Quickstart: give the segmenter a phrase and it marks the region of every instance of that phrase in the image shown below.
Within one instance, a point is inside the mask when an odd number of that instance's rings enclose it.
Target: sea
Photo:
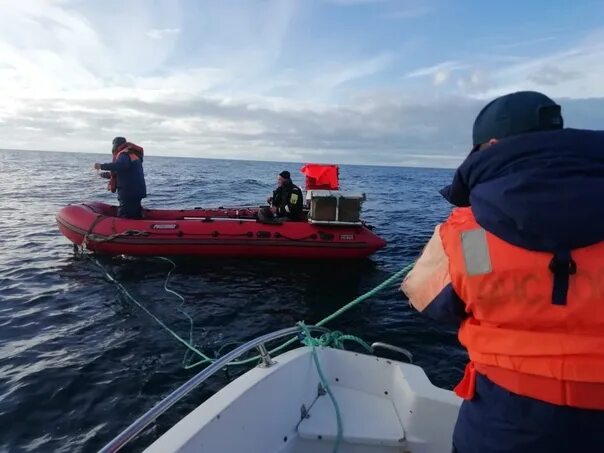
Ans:
[[[92,261],[79,257],[57,228],[55,214],[64,205],[94,200],[117,203],[93,168],[93,163],[111,160],[109,155],[1,150],[0,163],[0,451],[42,451],[83,452],[96,451],[159,400],[199,371],[183,367],[184,347],[119,291]],[[211,357],[264,333],[291,326],[299,321],[316,322],[414,261],[433,232],[435,225],[447,217],[450,207],[437,191],[452,180],[452,170],[436,169],[340,165],[341,186],[344,190],[367,194],[362,216],[389,245],[366,260],[347,263],[290,260],[178,259],[168,285],[184,297],[184,303],[163,288],[171,264],[154,258],[100,258],[100,262],[139,302],[181,336],[188,338],[191,326],[186,314],[194,320],[192,332],[195,345]],[[263,204],[274,188],[278,172],[289,169],[295,182],[302,186],[301,163],[285,163],[146,156],[144,164],[149,197],[142,204],[149,208],[213,207]],[[467,357],[457,342],[455,329],[437,324],[414,311],[395,284],[328,324],[329,328],[356,335],[369,342],[382,341],[408,349],[435,385],[451,389],[461,376]],[[126,451],[139,451],[190,411],[242,372],[245,368],[222,371],[178,403],[140,436]]]

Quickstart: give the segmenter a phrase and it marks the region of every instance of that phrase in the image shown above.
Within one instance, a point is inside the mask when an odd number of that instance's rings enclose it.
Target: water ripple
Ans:
[[[98,448],[135,418],[195,372],[182,369],[183,350],[136,307],[118,293],[90,262],[75,259],[70,244],[58,233],[54,217],[59,207],[84,200],[115,201],[90,166],[102,157],[58,153],[0,152],[0,173],[11,176],[0,180],[0,211],[11,214],[0,217],[0,424],[0,451],[90,451]],[[211,354],[227,343],[245,341],[265,332],[289,326],[300,320],[315,322],[379,283],[418,255],[436,223],[445,217],[449,208],[436,191],[451,179],[451,171],[347,166],[341,167],[342,187],[367,194],[365,217],[390,244],[367,262],[341,264],[222,260],[179,260],[171,285],[186,297],[185,309],[195,318],[194,334],[196,345]],[[151,207],[209,206],[263,203],[272,189],[277,173],[287,168],[295,175],[300,165],[286,164],[149,157],[144,162],[150,194],[144,205]],[[330,326],[375,341],[384,341],[409,348],[435,384],[449,387],[460,377],[465,358],[452,331],[447,331],[414,313],[394,287],[341,317]],[[181,335],[188,335],[189,323],[177,309],[178,301],[163,291],[163,282],[170,265],[151,259],[104,259],[103,263],[154,313]],[[221,374],[208,381],[208,385],[175,407],[145,434],[138,445],[144,445],[229,380]],[[231,370],[233,377],[244,370]]]

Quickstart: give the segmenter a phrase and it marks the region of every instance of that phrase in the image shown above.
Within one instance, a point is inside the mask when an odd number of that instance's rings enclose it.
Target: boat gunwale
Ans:
[[[252,246],[256,247],[269,246],[282,246],[316,248],[347,249],[361,249],[372,248],[367,241],[327,241],[319,242],[315,239],[290,239],[283,236],[278,239],[257,238],[256,237],[245,240],[239,239],[231,239],[227,240],[214,238],[202,239],[182,239],[183,237],[196,235],[195,233],[184,234],[179,238],[169,239],[166,234],[150,231],[146,231],[147,235],[143,236],[119,237],[114,238],[109,241],[110,235],[104,235],[96,233],[89,233],[85,230],[69,222],[57,214],[56,219],[57,223],[72,232],[87,238],[87,242],[97,245],[110,242],[112,243],[142,246],[147,245],[161,246],[162,245],[180,245],[185,246],[189,245],[244,246]],[[198,235],[212,236],[212,233],[198,233]],[[149,235],[164,236],[150,239]],[[360,227],[365,229],[371,233],[368,229]]]

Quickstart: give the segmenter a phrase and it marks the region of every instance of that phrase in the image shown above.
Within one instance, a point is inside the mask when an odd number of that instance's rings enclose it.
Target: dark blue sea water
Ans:
[[[197,372],[182,369],[183,349],[138,308],[118,293],[90,261],[75,258],[69,242],[59,234],[53,216],[65,204],[89,200],[115,201],[91,168],[94,162],[110,156],[42,152],[0,151],[0,372],[0,451],[95,451],[166,394]],[[387,278],[416,257],[438,221],[444,220],[450,207],[436,192],[453,176],[449,170],[341,166],[342,187],[367,193],[364,216],[388,242],[387,248],[361,263],[334,266],[330,263],[180,260],[170,285],[186,298],[185,310],[195,319],[194,338],[199,347],[211,354],[227,343],[248,340],[263,333],[292,325],[299,320],[313,323]],[[156,157],[148,156],[145,161],[149,197],[144,204],[149,207],[192,207],[262,203],[270,192],[277,173],[286,168],[296,175],[300,164],[290,164]],[[466,357],[456,343],[455,331],[438,326],[415,313],[394,286],[336,320],[330,327],[360,336],[369,341],[384,341],[410,349],[435,384],[450,388],[460,376]],[[162,290],[169,264],[150,259],[115,259],[102,261],[146,306],[180,334],[186,337],[189,324],[177,309],[180,301]],[[229,377],[223,373],[184,400],[158,421],[132,449],[139,449],[227,382]]]

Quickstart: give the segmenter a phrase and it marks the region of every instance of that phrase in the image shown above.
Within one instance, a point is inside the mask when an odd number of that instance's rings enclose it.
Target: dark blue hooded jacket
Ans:
[[[564,129],[509,137],[486,149],[472,153],[456,171],[452,184],[441,191],[444,197],[454,205],[460,207],[471,206],[477,221],[484,229],[510,243],[529,250],[552,253],[552,259],[567,265],[572,259],[571,250],[604,241],[604,131]],[[455,446],[460,453],[523,452],[604,452],[604,412],[552,405],[508,392],[479,374],[477,378],[476,396],[471,403],[463,403],[454,436]],[[459,320],[465,316],[464,305],[449,284],[423,313],[442,321]],[[554,285],[551,302],[564,305],[570,273],[553,266]]]
[[[117,187],[118,199],[125,202],[130,201],[139,200],[147,196],[145,178],[142,163],[142,158],[132,161],[127,153],[122,153],[114,163],[106,163],[101,165],[101,170],[108,171],[112,171],[117,173]]]
[[[604,241],[604,131],[565,129],[526,134],[504,139],[486,149],[474,152],[464,161],[455,173],[452,184],[440,191],[448,201],[458,207],[471,206],[477,221],[485,230],[510,243],[529,250],[552,253],[552,259],[568,270],[574,249]],[[465,315],[464,306],[449,284],[426,310],[425,314],[440,321],[458,323]],[[552,302],[563,305],[566,301],[569,272],[555,272]]]
[[[570,129],[526,134],[505,139],[486,149],[472,153],[456,172],[452,184],[441,192],[449,202],[456,206],[471,206],[477,221],[486,230],[508,242],[529,250],[552,252],[574,249],[594,244],[604,240],[604,162],[604,132]]]

